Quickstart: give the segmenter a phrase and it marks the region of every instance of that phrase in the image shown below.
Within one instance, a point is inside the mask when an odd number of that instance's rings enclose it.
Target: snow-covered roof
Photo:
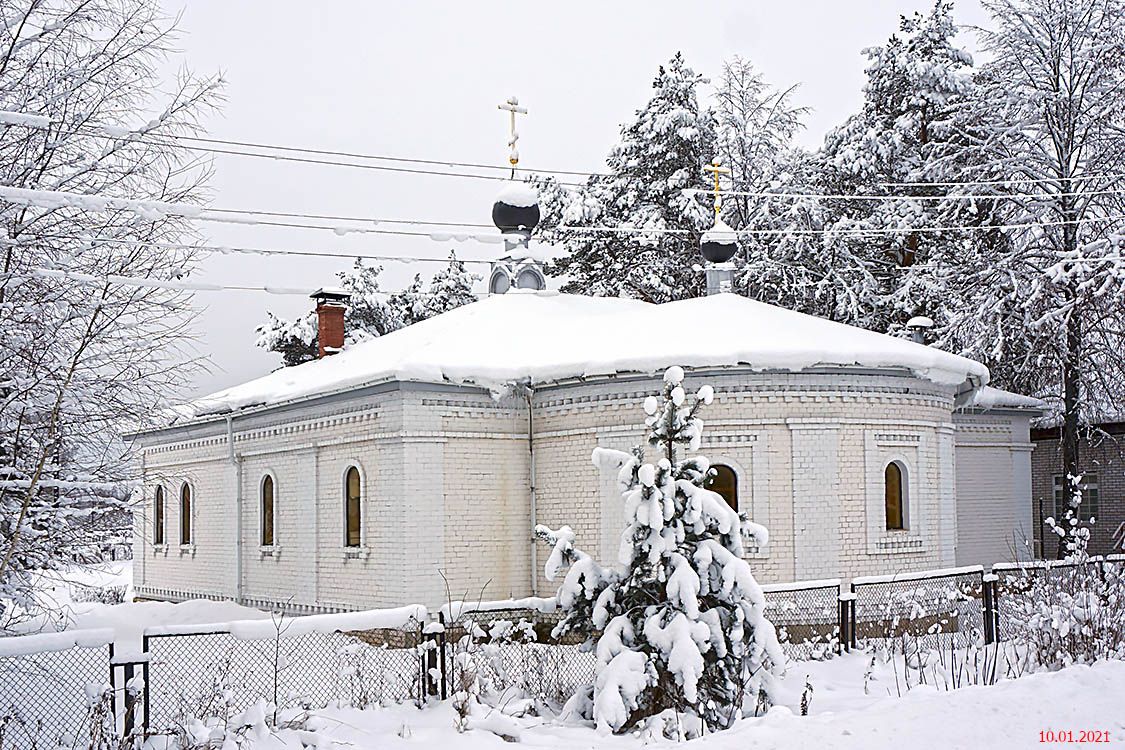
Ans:
[[[1039,399],[1000,389],[989,386],[984,386],[975,392],[969,401],[964,404],[964,408],[991,409],[1018,408],[1040,410],[1048,409],[1046,402]]]
[[[927,346],[803,314],[728,293],[661,304],[626,299],[563,295],[552,292],[514,293],[493,296],[349,348],[334,356],[287,368],[203,398],[193,404],[197,416],[293,400],[389,380],[456,383],[495,387],[518,380],[540,383],[579,377],[629,373],[654,373],[673,365],[695,368],[744,365],[754,370],[800,370],[817,366],[850,366],[874,368],[904,368],[927,380],[970,389],[987,382],[989,370],[980,363]]]

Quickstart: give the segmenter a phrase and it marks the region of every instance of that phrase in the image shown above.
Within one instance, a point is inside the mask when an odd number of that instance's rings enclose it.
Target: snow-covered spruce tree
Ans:
[[[381,266],[366,266],[358,258],[352,269],[338,273],[341,287],[351,294],[345,320],[346,334],[345,346],[374,338],[475,301],[473,286],[481,277],[466,270],[464,263],[451,251],[448,265],[433,277],[427,288],[423,289],[420,275],[405,289],[389,294],[381,290],[378,277],[382,271]],[[284,366],[291,366],[314,360],[318,357],[317,334],[317,317],[314,310],[291,320],[267,312],[268,320],[256,329],[258,347],[281,354]]]
[[[162,82],[157,73],[176,45],[174,22],[163,16],[157,0],[5,1],[0,26],[0,181],[0,218],[4,240],[0,249],[0,630],[34,606],[34,571],[69,565],[74,557],[97,556],[96,546],[113,534],[129,534],[132,469],[121,433],[156,425],[169,401],[193,370],[193,356],[184,350],[191,307],[185,294],[159,285],[179,278],[193,268],[189,221],[154,204],[109,204],[107,198],[200,204],[210,167],[179,146],[178,136],[199,134],[198,120],[218,101],[220,80],[182,74],[178,80]],[[149,287],[114,283],[113,276],[153,280]],[[11,189],[75,193],[83,197],[56,198]]]
[[[696,296],[702,292],[703,276],[697,271],[699,235],[710,226],[713,214],[706,198],[685,195],[682,190],[701,186],[702,168],[715,157],[715,119],[712,112],[698,102],[700,84],[706,80],[688,66],[679,52],[665,66],[661,66],[652,85],[654,94],[632,121],[622,128],[620,140],[607,157],[608,176],[591,176],[584,187],[569,191],[550,179],[538,185],[544,216],[539,226],[544,241],[561,245],[567,253],[548,268],[548,272],[569,277],[562,291],[607,296],[622,296],[660,302]],[[651,234],[584,231],[588,226],[652,229]]]
[[[600,728],[621,732],[668,711],[681,718],[688,734],[699,733],[698,721],[709,730],[725,728],[742,715],[744,706],[755,711],[770,706],[774,675],[785,664],[773,626],[763,617],[764,597],[743,555],[743,536],[766,542],[766,530],[731,509],[719,495],[703,487],[711,465],[704,456],[677,459],[677,445],[698,451],[703,427],[698,411],[714,397],[710,386],[702,386],[689,407],[683,386],[684,370],[673,366],[665,372],[662,397],[649,396],[645,402],[650,445],[661,454],[657,463],[644,463],[641,447],[631,453],[599,448],[592,455],[600,469],[616,471],[623,498],[625,522],[617,568],[605,568],[574,547],[575,535],[568,526],[555,531],[540,525],[535,533],[554,547],[546,565],[546,576],[552,580],[569,567],[557,597],[565,616],[555,632],[596,636],[597,665],[594,685],[575,698]]]

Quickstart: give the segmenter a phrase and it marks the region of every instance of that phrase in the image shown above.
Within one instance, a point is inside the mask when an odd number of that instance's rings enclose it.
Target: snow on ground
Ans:
[[[733,728],[692,743],[717,749],[789,750],[855,748],[865,750],[900,750],[904,748],[992,748],[1002,750],[1039,746],[1040,730],[1073,731],[1075,740],[1084,729],[1108,732],[1110,748],[1125,739],[1125,714],[1121,696],[1125,694],[1125,662],[1108,662],[1027,676],[988,687],[974,686],[949,691],[928,686],[916,687],[900,698],[894,685],[880,682],[869,685],[870,694],[864,694],[864,678],[871,656],[857,653],[823,662],[795,663],[786,679],[786,706],[776,706],[765,716],[741,721]],[[421,710],[409,705],[364,710],[336,709],[317,712],[311,723],[321,747],[373,750],[440,747],[456,750],[512,747],[494,732],[479,728],[460,735],[454,729],[454,713],[447,703]],[[674,743],[631,735],[621,736],[603,735],[590,728],[564,724],[540,716],[514,719],[494,713],[473,718],[476,727],[490,726],[531,748],[633,748]],[[284,730],[247,745],[248,750],[288,750],[302,747],[292,732]],[[809,717],[799,715],[800,694],[807,676],[814,688]]]

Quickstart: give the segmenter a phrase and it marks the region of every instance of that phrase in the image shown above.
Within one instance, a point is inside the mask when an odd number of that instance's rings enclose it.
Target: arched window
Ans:
[[[361,533],[361,476],[357,467],[353,466],[347,469],[345,476],[345,543],[346,547],[360,547],[362,542]]]
[[[722,496],[729,506],[737,512],[739,508],[738,497],[737,475],[734,470],[729,466],[721,464],[713,464],[704,487]]]
[[[904,481],[903,470],[898,462],[890,462],[885,469],[885,506],[886,526],[887,530],[900,530],[905,528],[904,497]]]
[[[182,485],[180,496],[180,541],[181,545],[188,545],[193,542],[192,531],[192,501],[190,485],[186,483]]]
[[[165,505],[164,491],[162,486],[157,486],[155,490],[153,520],[153,545],[165,545]]]
[[[544,290],[545,286],[544,278],[536,271],[532,269],[525,269],[519,273],[516,283],[516,288],[523,289]]]
[[[275,508],[274,485],[273,476],[266,474],[263,479],[261,485],[261,546],[272,547],[275,543],[274,520]]]

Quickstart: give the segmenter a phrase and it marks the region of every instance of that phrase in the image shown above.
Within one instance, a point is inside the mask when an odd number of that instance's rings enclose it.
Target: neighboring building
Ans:
[[[1108,422],[1094,425],[1080,436],[1079,460],[1084,496],[1080,514],[1084,522],[1093,517],[1089,547],[1090,553],[1096,555],[1125,552],[1125,422]],[[1033,495],[1036,524],[1034,541],[1036,555],[1049,559],[1057,558],[1058,544],[1052,533],[1045,529],[1045,518],[1061,518],[1066,508],[1066,492],[1062,466],[1061,427],[1031,430],[1031,438],[1036,446],[1033,455]]]
[[[481,596],[501,598],[554,592],[540,572],[548,550],[532,541],[532,524],[572,525],[583,548],[607,561],[615,561],[623,517],[614,478],[600,475],[589,459],[594,446],[627,448],[645,441],[643,399],[659,389],[662,369],[679,364],[688,370],[687,386],[714,385],[701,451],[718,467],[712,488],[770,530],[769,545],[749,552],[759,581],[769,582],[886,573],[1006,559],[1007,540],[1030,525],[1026,421],[1035,404],[1002,405],[982,387],[989,375],[983,365],[947,352],[726,294],[659,305],[624,299],[515,292],[477,302],[314,362],[284,369],[196,402],[192,419],[134,438],[143,465],[145,506],[137,515],[135,581],[138,596],[173,600],[211,596],[299,611],[325,611]]]

